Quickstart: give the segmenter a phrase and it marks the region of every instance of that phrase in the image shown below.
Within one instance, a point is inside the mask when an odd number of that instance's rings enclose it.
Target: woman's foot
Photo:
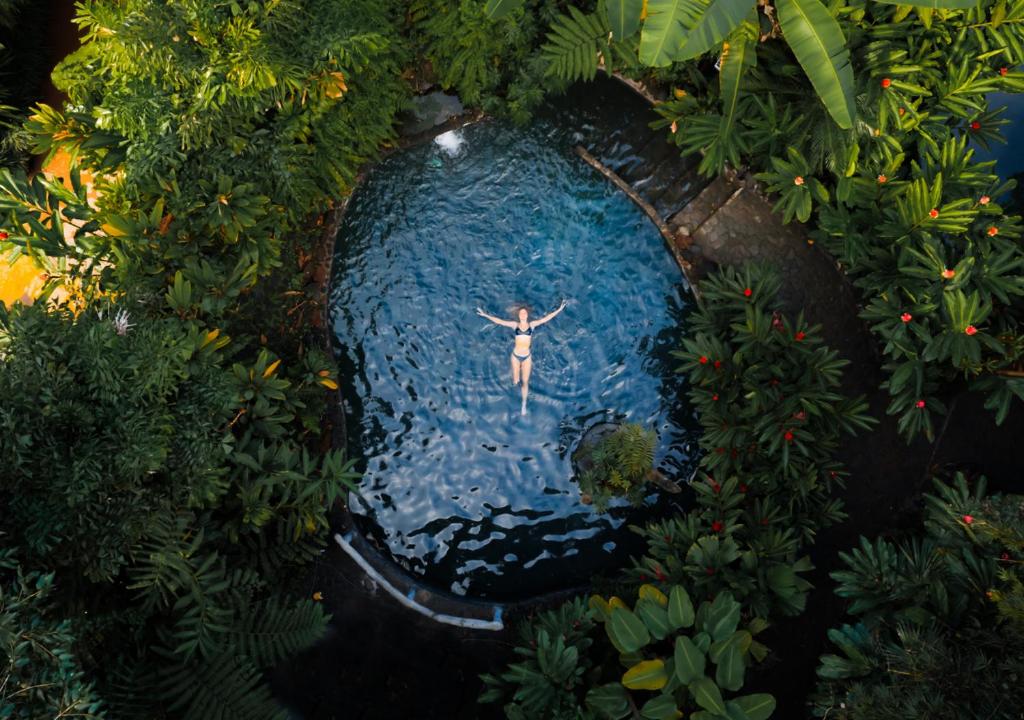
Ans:
[[[521,406],[521,415],[525,415],[527,414],[527,410],[526,401],[524,400]]]

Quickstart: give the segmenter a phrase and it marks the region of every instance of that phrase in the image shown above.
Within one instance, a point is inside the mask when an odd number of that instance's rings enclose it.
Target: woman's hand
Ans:
[[[479,306],[476,310],[476,311],[478,315],[483,317],[487,317],[487,315]]]
[[[560,310],[565,308],[568,304],[568,300],[564,299],[561,302],[560,306]]]

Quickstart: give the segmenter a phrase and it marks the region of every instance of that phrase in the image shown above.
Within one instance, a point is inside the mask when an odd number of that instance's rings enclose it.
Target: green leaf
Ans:
[[[648,0],[647,16],[642,29],[639,50],[639,58],[643,64],[654,67],[667,67],[676,59],[677,51],[681,47],[689,28],[693,26],[703,9],[700,0]]]
[[[845,129],[852,128],[855,115],[854,94],[854,77],[845,38],[837,21],[819,0],[777,0],[776,5],[779,20],[784,36],[826,108],[839,127]]]
[[[768,720],[776,706],[776,701],[772,695],[765,693],[747,695],[735,698],[731,701],[740,707],[747,716],[752,720]]]
[[[602,0],[603,8],[611,29],[613,40],[618,41],[625,39],[633,35],[640,26],[641,16],[643,9],[643,0]]]
[[[651,639],[650,635],[644,623],[629,610],[625,608],[615,607],[612,612],[610,621],[606,627],[609,634],[616,643],[618,648],[624,653],[635,652],[649,643]]]
[[[679,710],[675,700],[671,695],[662,694],[647,701],[640,710],[641,717],[653,720],[671,720],[680,716]]]
[[[664,663],[660,658],[641,662],[631,668],[624,673],[621,681],[625,688],[643,690],[658,690],[664,687],[669,679],[665,669]]]
[[[687,628],[692,626],[694,622],[694,608],[691,600],[688,594],[684,588],[677,585],[672,588],[669,595],[668,612],[668,618],[670,623],[674,629]]]
[[[721,641],[726,639],[736,631],[740,619],[741,605],[727,592],[721,592],[715,599],[710,608],[704,628],[712,637],[716,641]]]
[[[630,714],[629,694],[621,684],[616,682],[596,687],[590,690],[587,694],[585,700],[586,705],[600,717],[606,720],[620,720]]]
[[[676,55],[676,60],[684,60],[694,58],[715,48],[731,33],[750,12],[754,4],[749,0],[712,0],[688,34],[682,47]]]
[[[483,11],[490,20],[497,20],[509,14],[523,5],[524,0],[488,0]]]
[[[672,629],[668,619],[667,611],[653,601],[645,599],[639,599],[636,605],[635,612],[642,620],[652,635],[659,640],[663,639],[671,633]]]
[[[907,5],[916,7],[938,9],[969,9],[977,6],[977,0],[874,0],[884,4],[903,5]]]
[[[723,52],[719,77],[724,119],[719,133],[724,137],[731,136],[739,102],[742,76],[744,71],[756,58],[756,46],[758,35],[757,23],[748,21],[741,24],[729,37],[730,41],[728,50]],[[756,22],[756,13],[752,13],[754,17]]]
[[[743,684],[745,668],[742,652],[738,644],[732,643],[719,658],[716,669],[715,680],[721,688],[732,691],[739,691]]]
[[[674,653],[675,671],[677,677],[681,683],[688,685],[698,678],[703,676],[706,665],[706,659],[704,653],[686,636],[679,636],[676,640]]]
[[[726,709],[719,688],[713,681],[706,677],[701,677],[688,685],[689,689],[697,703],[704,709],[718,715],[726,715]]]

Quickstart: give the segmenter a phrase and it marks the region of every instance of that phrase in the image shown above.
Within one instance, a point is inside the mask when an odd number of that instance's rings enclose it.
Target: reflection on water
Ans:
[[[367,516],[366,527],[406,566],[440,588],[494,598],[521,596],[584,581],[597,569],[619,561],[635,538],[624,525],[644,516],[620,504],[603,516],[580,504],[569,455],[586,427],[609,418],[639,422],[658,430],[660,445],[658,460],[664,473],[686,481],[693,472],[697,435],[670,352],[691,298],[660,236],[638,209],[571,152],[571,129],[541,119],[525,129],[490,121],[463,128],[388,158],[377,167],[351,201],[337,241],[332,294],[332,319],[343,376],[351,452],[366,460],[362,499],[352,498],[352,509]],[[526,304],[535,318],[555,308],[563,297],[571,300],[566,312],[533,333],[533,366],[528,415],[519,414],[519,392],[509,377],[513,332],[476,316],[475,307],[510,319],[518,305]]]

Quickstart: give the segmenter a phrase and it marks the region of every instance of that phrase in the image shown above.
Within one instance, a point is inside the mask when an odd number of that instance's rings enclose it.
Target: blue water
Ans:
[[[650,515],[665,499],[653,494],[640,512],[618,503],[605,515],[581,504],[569,457],[584,430],[600,420],[627,420],[655,428],[659,438],[658,464],[665,474],[685,482],[694,472],[697,437],[693,415],[684,400],[684,380],[667,354],[676,347],[691,298],[679,271],[655,228],[630,200],[571,152],[573,132],[555,113],[524,128],[487,120],[399,153],[379,163],[352,198],[338,235],[331,297],[333,325],[342,372],[350,451],[365,460],[362,499],[352,498],[351,509],[365,517],[364,526],[403,565],[439,589],[482,597],[512,598],[580,583],[637,548],[626,524]],[[520,391],[511,384],[509,359],[514,333],[476,316],[475,307],[511,320],[518,305],[526,304],[535,318],[554,309],[562,298],[570,300],[566,311],[533,334],[533,371],[527,416],[520,416]]]

